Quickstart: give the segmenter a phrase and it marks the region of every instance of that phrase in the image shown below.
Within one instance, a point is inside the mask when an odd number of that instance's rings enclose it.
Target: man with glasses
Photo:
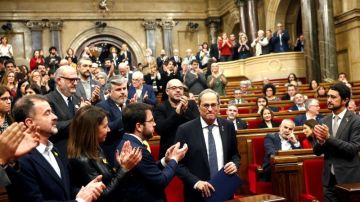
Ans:
[[[125,141],[130,141],[133,148],[136,147],[140,148],[142,152],[142,158],[139,164],[129,172],[128,179],[126,186],[123,186],[123,194],[119,194],[124,201],[137,202],[142,202],[155,201],[159,202],[166,201],[164,190],[170,182],[175,174],[176,168],[178,167],[178,163],[185,155],[187,151],[187,147],[185,144],[181,149],[179,143],[175,144],[168,149],[164,158],[162,158],[160,162],[156,162],[144,144],[143,141],[151,139],[153,136],[155,124],[152,112],[152,106],[142,103],[134,103],[127,105],[123,112],[123,119],[125,134],[118,148],[120,152]]]
[[[217,118],[220,108],[220,99],[218,94],[214,91],[210,89],[206,89],[199,94],[199,105],[200,117],[183,124],[178,127],[175,142],[186,143],[188,146],[188,153],[180,163],[177,173],[184,183],[184,195],[185,201],[195,201],[199,202],[204,201],[214,192],[216,191],[212,185],[208,182],[220,169],[224,168],[224,172],[229,175],[233,175],[238,171],[240,164],[240,157],[237,149],[236,132],[233,123],[222,118]]]
[[[156,123],[156,129],[157,133],[161,136],[160,142],[160,146],[159,159],[165,156],[165,152],[171,145],[175,143],[175,137],[178,126],[199,116],[199,112],[195,101],[191,100],[186,96],[184,94],[185,87],[181,81],[177,79],[173,79],[167,82],[166,89],[166,94],[168,95],[168,99],[161,104],[156,107],[154,111],[154,115]]]
[[[80,59],[78,63],[77,69],[79,74],[80,79],[77,86],[76,87],[76,95],[83,99],[91,102],[92,103],[96,103],[102,100],[105,100],[100,88],[100,84],[92,78],[91,79],[90,67],[92,67],[92,61],[88,59]]]
[[[323,115],[319,113],[320,108],[319,103],[320,102],[316,99],[309,99],[305,101],[305,106],[306,112],[305,114],[301,114],[295,117],[295,125],[298,126],[302,126],[305,122],[306,120],[313,119],[319,122],[322,117],[323,119]]]
[[[90,102],[82,100],[76,95],[76,86],[79,80],[76,70],[70,66],[61,66],[56,70],[55,75],[55,90],[46,95],[47,97],[53,112],[58,118],[57,127],[59,131],[57,135],[51,137],[50,139],[57,147],[60,151],[60,154],[65,161],[67,158],[66,152],[67,150],[66,148],[68,136],[68,128],[75,113],[80,107],[90,104]]]

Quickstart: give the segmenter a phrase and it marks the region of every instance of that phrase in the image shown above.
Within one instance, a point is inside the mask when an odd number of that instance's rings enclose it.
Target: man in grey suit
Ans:
[[[195,95],[199,95],[203,90],[207,88],[207,84],[205,76],[201,69],[199,68],[199,64],[197,60],[192,60],[191,63],[191,67],[190,71],[187,72],[184,77],[184,84],[189,88],[189,92],[194,94]]]
[[[332,114],[327,116],[319,122],[323,124],[315,126],[314,132],[316,140],[313,150],[316,155],[320,155],[324,154],[324,159],[323,184],[325,201],[340,201],[335,191],[335,184],[354,183],[360,183],[360,160],[358,154],[360,147],[360,118],[346,109],[351,96],[350,90],[344,83],[337,83],[329,88],[327,101],[328,109],[332,111]]]
[[[100,88],[100,84],[92,78],[91,79],[90,68],[92,66],[92,62],[90,59],[86,59],[82,58],[78,63],[77,68],[79,75],[80,80],[79,81],[76,87],[76,95],[79,97],[92,103],[96,103],[102,100],[106,100],[104,98],[104,94],[102,93]]]

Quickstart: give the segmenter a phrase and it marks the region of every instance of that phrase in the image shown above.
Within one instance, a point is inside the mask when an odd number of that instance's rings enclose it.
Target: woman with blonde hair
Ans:
[[[17,96],[16,95],[17,85],[17,81],[15,77],[15,72],[10,71],[6,71],[1,83],[1,84],[6,86],[10,91],[10,95],[13,97]]]

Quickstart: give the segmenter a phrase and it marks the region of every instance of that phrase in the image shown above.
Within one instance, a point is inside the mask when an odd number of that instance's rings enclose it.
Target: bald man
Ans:
[[[80,102],[80,98],[76,94],[76,87],[79,81],[79,78],[76,71],[73,67],[69,66],[61,66],[56,70],[55,75],[55,90],[46,95],[53,112],[58,118],[57,126],[58,130],[58,134],[51,137],[50,139],[56,146],[59,149],[62,159],[66,161],[67,158],[66,153],[66,144],[68,136],[68,128],[74,115],[76,110],[83,106],[90,104],[90,102],[86,101]]]
[[[295,123],[292,120],[288,119],[284,119],[280,125],[280,130],[278,133],[268,134],[265,137],[264,141],[265,153],[263,165],[263,170],[264,170],[262,178],[266,181],[270,181],[271,179],[271,175],[270,177],[271,172],[270,163],[271,156],[275,155],[277,151],[281,150],[285,151],[295,149],[299,149],[301,148],[300,143],[296,138],[293,132],[295,127]]]

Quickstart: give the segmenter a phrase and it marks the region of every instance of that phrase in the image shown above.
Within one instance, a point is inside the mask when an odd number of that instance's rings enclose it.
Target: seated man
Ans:
[[[296,86],[291,84],[287,86],[287,94],[282,97],[281,100],[293,100],[294,97],[297,92]]]
[[[240,89],[235,89],[234,92],[234,99],[229,101],[229,106],[230,104],[234,105],[243,103],[247,103],[247,101],[241,98],[241,96],[242,94]]]
[[[292,111],[304,111],[306,110],[305,105],[305,99],[304,95],[300,94],[301,93],[297,93],[294,97],[294,105],[289,108],[290,113]]]
[[[252,94],[251,93],[250,91],[249,93],[249,88],[251,84],[252,83],[248,80],[244,80],[240,82],[240,91],[242,95]]]
[[[306,112],[305,114],[297,115],[295,118],[295,125],[298,126],[302,126],[305,122],[307,120],[313,119],[319,122],[322,117],[323,119],[323,115],[319,114],[320,107],[319,105],[319,101],[316,99],[309,99],[305,101],[305,106]]]
[[[351,100],[349,101],[347,109],[350,111],[354,112],[355,114],[359,115],[359,112],[355,111],[357,110],[357,107],[355,101],[353,99],[349,99]]]
[[[231,121],[234,124],[235,130],[246,129],[248,128],[247,123],[247,122],[242,120],[239,118],[237,118],[238,113],[238,109],[237,109],[236,105],[233,105],[229,104],[226,112],[227,116],[227,120]]]
[[[270,164],[271,156],[275,155],[277,151],[281,150],[285,151],[295,149],[299,149],[301,148],[300,143],[296,138],[293,132],[295,125],[293,121],[289,119],[284,119],[280,125],[280,129],[279,133],[268,134],[266,135],[264,140],[265,154],[263,164],[263,173],[262,180],[267,181],[271,181],[271,169]]]

